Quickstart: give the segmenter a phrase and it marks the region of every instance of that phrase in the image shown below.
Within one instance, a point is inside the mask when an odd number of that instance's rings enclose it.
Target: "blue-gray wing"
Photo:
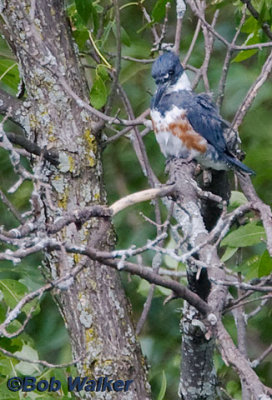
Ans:
[[[179,108],[186,110],[186,114],[187,118],[194,130],[202,136],[219,151],[222,152],[228,151],[226,143],[223,135],[223,131],[226,126],[226,122],[221,117],[216,107],[212,102],[209,95],[205,94],[196,94],[186,90],[175,92],[163,97],[160,103],[160,106],[170,109],[174,104]]]

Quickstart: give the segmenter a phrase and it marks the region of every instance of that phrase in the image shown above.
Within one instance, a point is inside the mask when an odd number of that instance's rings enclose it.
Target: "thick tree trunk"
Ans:
[[[183,311],[183,317],[181,322],[182,344],[182,352],[181,373],[179,391],[180,399],[187,400],[214,400],[216,397],[216,376],[213,364],[213,355],[215,347],[214,334],[210,331],[211,327],[207,325],[204,317],[197,312],[195,308],[185,303]],[[198,196],[193,178],[194,166],[182,163],[182,160],[173,160],[168,166],[170,173],[170,181],[176,181],[178,189],[176,202],[174,206],[173,215],[177,221],[182,226],[184,238],[186,237],[182,250],[186,252],[194,248],[208,239],[208,232],[205,226],[201,212],[201,203]],[[220,279],[225,279],[224,271],[220,268],[221,264],[215,249],[212,245],[207,244],[197,251],[199,261],[198,265],[187,260],[187,274],[190,289],[197,293],[210,305],[212,310],[219,314],[223,307],[226,298],[227,288],[211,285],[209,278]]]
[[[95,203],[103,204],[107,201],[103,186],[99,139],[92,134],[93,118],[69,97],[60,82],[63,78],[66,83],[77,95],[86,100],[85,81],[80,69],[71,38],[69,26],[64,11],[63,2],[58,0],[8,0],[1,3],[6,26],[6,37],[15,51],[19,61],[20,70],[26,86],[27,98],[23,105],[24,109],[17,118],[31,140],[36,141],[40,147],[55,148],[59,155],[60,163],[57,168],[41,158],[34,164],[34,173],[38,178],[34,190],[37,217],[45,230],[48,223],[62,211],[69,211]],[[135,336],[128,304],[122,288],[118,274],[112,269],[82,257],[59,252],[47,256],[47,273],[50,280],[63,275],[80,263],[85,267],[76,278],[65,283],[66,288],[58,288],[55,292],[56,297],[70,335],[73,354],[75,358],[87,354],[78,364],[78,370],[81,376],[89,376],[95,379],[101,376],[108,376],[112,379],[134,380],[129,392],[110,393],[110,399],[150,399],[149,388],[146,377],[145,364]],[[110,249],[114,242],[114,235],[109,221],[94,218],[79,230],[74,224],[64,228],[62,232],[57,234],[57,238],[73,245],[85,244],[89,241],[91,245],[101,249]],[[105,393],[101,393],[102,398],[106,398]]]

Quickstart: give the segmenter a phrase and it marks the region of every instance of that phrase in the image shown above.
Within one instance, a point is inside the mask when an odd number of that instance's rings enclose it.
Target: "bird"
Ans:
[[[230,127],[229,123],[223,119],[219,113],[218,109],[208,94],[204,93],[197,94],[192,90],[190,81],[179,59],[178,55],[171,51],[166,51],[154,61],[152,68],[152,76],[157,86],[156,91],[151,101],[150,114],[154,133],[162,153],[167,159],[178,158],[182,158],[188,161],[195,160],[205,169],[225,170],[226,171],[231,169],[251,175],[256,174],[253,170],[241,162],[229,148],[224,137],[224,131]]]

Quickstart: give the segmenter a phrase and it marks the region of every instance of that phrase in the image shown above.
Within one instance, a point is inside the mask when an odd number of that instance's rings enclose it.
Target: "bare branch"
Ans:
[[[0,347],[0,352],[5,355],[14,359],[36,365],[41,365],[48,368],[65,368],[76,364],[80,361],[86,357],[86,355],[84,355],[80,357],[75,360],[68,363],[58,364],[53,364],[43,360],[36,360],[30,359],[20,356],[19,356],[4,349]]]
[[[207,314],[210,310],[209,306],[199,296],[192,292],[184,286],[173,280],[165,278],[154,272],[151,268],[134,264],[126,261],[124,261],[124,270],[130,273],[141,277],[154,284],[169,288],[175,292],[177,296],[185,299],[202,313]],[[13,320],[17,318],[25,305],[37,297],[41,297],[44,292],[51,290],[55,287],[62,289],[67,289],[73,282],[74,277],[84,268],[84,264],[80,264],[64,276],[59,278],[28,294],[20,300],[12,311],[10,311],[4,322],[0,326],[0,335],[8,337],[12,337],[15,335],[7,333],[6,328]],[[66,245],[65,248],[67,252],[84,254],[94,260],[98,260],[115,269],[119,269],[119,260],[111,260],[112,256],[112,253],[100,251],[89,248],[88,249],[84,248],[80,249]],[[48,246],[47,251],[52,250],[61,249],[61,245],[56,242],[51,242],[50,246]]]
[[[150,200],[159,197],[163,197],[168,195],[173,194],[176,188],[175,185],[168,185],[160,188],[155,188],[149,189],[129,195],[115,202],[115,203],[110,206],[111,212],[112,210],[113,215],[115,215],[122,210],[128,207],[137,203]]]
[[[251,364],[252,368],[256,368],[272,351],[272,343],[257,359],[251,362]]]
[[[242,103],[237,111],[233,121],[232,124],[232,128],[236,131],[242,122],[248,110],[249,109],[258,93],[259,90],[265,82],[269,76],[272,70],[272,51],[271,51],[265,63],[262,68],[262,70],[260,74],[249,90]]]
[[[248,200],[252,202],[253,209],[259,212],[266,234],[267,249],[271,257],[272,255],[272,213],[270,207],[264,203],[262,201],[258,196],[252,184],[250,177],[239,174],[237,174],[241,187],[244,193]],[[271,60],[272,62],[272,57]]]
[[[173,50],[178,56],[179,54],[180,45],[181,37],[182,25],[183,17],[186,11],[186,5],[184,1],[185,0],[176,0],[176,11],[177,19],[175,36],[175,40]]]
[[[114,117],[109,116],[103,113],[91,106],[83,100],[75,93],[62,76],[58,76],[60,84],[62,85],[64,89],[74,100],[80,108],[82,108],[88,111],[93,115],[94,115],[103,121],[107,122],[110,124],[115,124],[119,125],[120,124],[126,126],[135,126],[144,124],[144,119],[139,117],[135,119],[131,120],[127,120],[121,119]],[[93,128],[96,129],[96,127]]]
[[[234,36],[230,46],[227,49],[223,67],[222,69],[222,73],[218,88],[217,100],[216,105],[217,103],[218,108],[221,108],[224,98],[225,87],[227,78],[228,71],[230,66],[231,59],[233,52],[233,48],[240,33],[246,17],[246,9],[244,8],[241,20],[238,28]]]
[[[271,292],[272,290],[272,286],[264,286],[247,284],[242,282],[234,281],[223,281],[212,279],[211,279],[215,284],[220,285],[227,286],[231,287],[231,286],[239,288],[244,290],[247,291],[267,292]]]
[[[268,22],[262,22],[260,20],[260,15],[256,9],[255,9],[250,0],[241,0],[241,2],[245,4],[252,15],[257,21],[261,22],[261,23],[262,28],[266,35],[272,40],[272,32],[270,28],[270,26]]]
[[[218,347],[223,359],[227,365],[231,365],[235,370],[238,374],[240,378],[245,384],[247,388],[251,394],[255,399],[262,398],[267,399],[270,397],[264,397],[272,394],[272,390],[262,384],[260,380],[256,374],[251,367],[249,361],[246,360],[239,351],[234,344],[230,336],[223,325],[221,319],[217,324],[217,331]]]
[[[142,313],[137,323],[136,330],[136,335],[139,335],[140,333],[141,332],[146,320],[151,307],[153,297],[156,286],[153,284],[151,284],[148,294],[147,299],[146,299],[144,304]]]
[[[231,44],[210,25],[201,14],[196,6],[194,2],[194,0],[187,0],[187,2],[190,6],[193,12],[202,22],[213,35],[227,47],[227,48],[231,46]],[[256,49],[261,49],[267,47],[271,47],[272,45],[272,41],[268,42],[255,44],[246,46],[234,45],[232,47],[233,51],[238,51]]]
[[[247,295],[245,295],[237,299],[232,306],[228,307],[224,310],[224,314],[227,312],[231,311],[236,308],[242,306],[258,301],[268,300],[272,298],[272,295],[270,294],[259,297],[245,301],[241,301],[246,297],[248,297],[253,293],[249,291],[248,291]]]
[[[13,121],[21,126],[22,126],[22,115],[23,111],[26,112],[26,110],[24,106],[22,101],[17,99],[17,98],[10,95],[4,91],[5,90],[0,89],[0,114],[7,114],[9,111],[9,116]]]
[[[143,13],[145,20],[146,18],[147,23],[151,25],[151,31],[153,35],[155,44],[156,43],[159,42],[159,36],[157,32],[156,28],[152,23],[151,17],[150,16],[146,9],[143,5],[143,2],[140,2],[139,5]]]
[[[24,223],[24,219],[21,216],[21,215],[16,209],[6,196],[2,190],[0,188],[0,197],[2,201],[7,207],[19,222],[22,224]]]
[[[64,276],[49,283],[40,288],[35,291],[31,292],[22,298],[17,304],[13,310],[9,312],[5,320],[1,323],[0,328],[0,336],[10,337],[11,334],[8,333],[5,328],[14,320],[15,320],[22,311],[23,307],[38,296],[40,299],[44,292],[51,290],[55,287],[62,285],[63,289],[69,287],[62,284],[66,283],[73,284],[73,278],[82,270],[84,266],[80,264],[76,267],[69,273]]]
[[[19,135],[15,133],[11,132],[6,132],[6,134],[11,143],[18,145],[19,145],[24,148],[27,152],[40,156],[41,155],[52,164],[54,165],[58,165],[59,161],[58,160],[58,155],[56,151],[52,150],[48,150],[46,149],[42,150],[39,146],[27,139],[22,135]]]
[[[115,16],[116,28],[116,51],[117,51],[115,63],[115,71],[113,71],[113,80],[111,88],[111,90],[106,107],[106,113],[108,113],[111,108],[112,103],[114,99],[116,92],[119,76],[121,68],[121,25],[120,16],[119,1],[117,0],[113,0]]]
[[[195,46],[200,30],[201,26],[201,22],[199,18],[197,24],[197,25],[195,30],[193,38],[190,44],[190,46],[186,55],[183,61],[183,65],[185,69],[187,66],[187,64],[191,56]]]

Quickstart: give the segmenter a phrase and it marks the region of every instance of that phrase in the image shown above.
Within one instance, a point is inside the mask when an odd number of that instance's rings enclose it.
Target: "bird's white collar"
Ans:
[[[169,90],[172,92],[178,91],[181,90],[187,90],[192,91],[191,84],[187,75],[184,71],[181,76],[175,84],[170,86],[168,90]]]

